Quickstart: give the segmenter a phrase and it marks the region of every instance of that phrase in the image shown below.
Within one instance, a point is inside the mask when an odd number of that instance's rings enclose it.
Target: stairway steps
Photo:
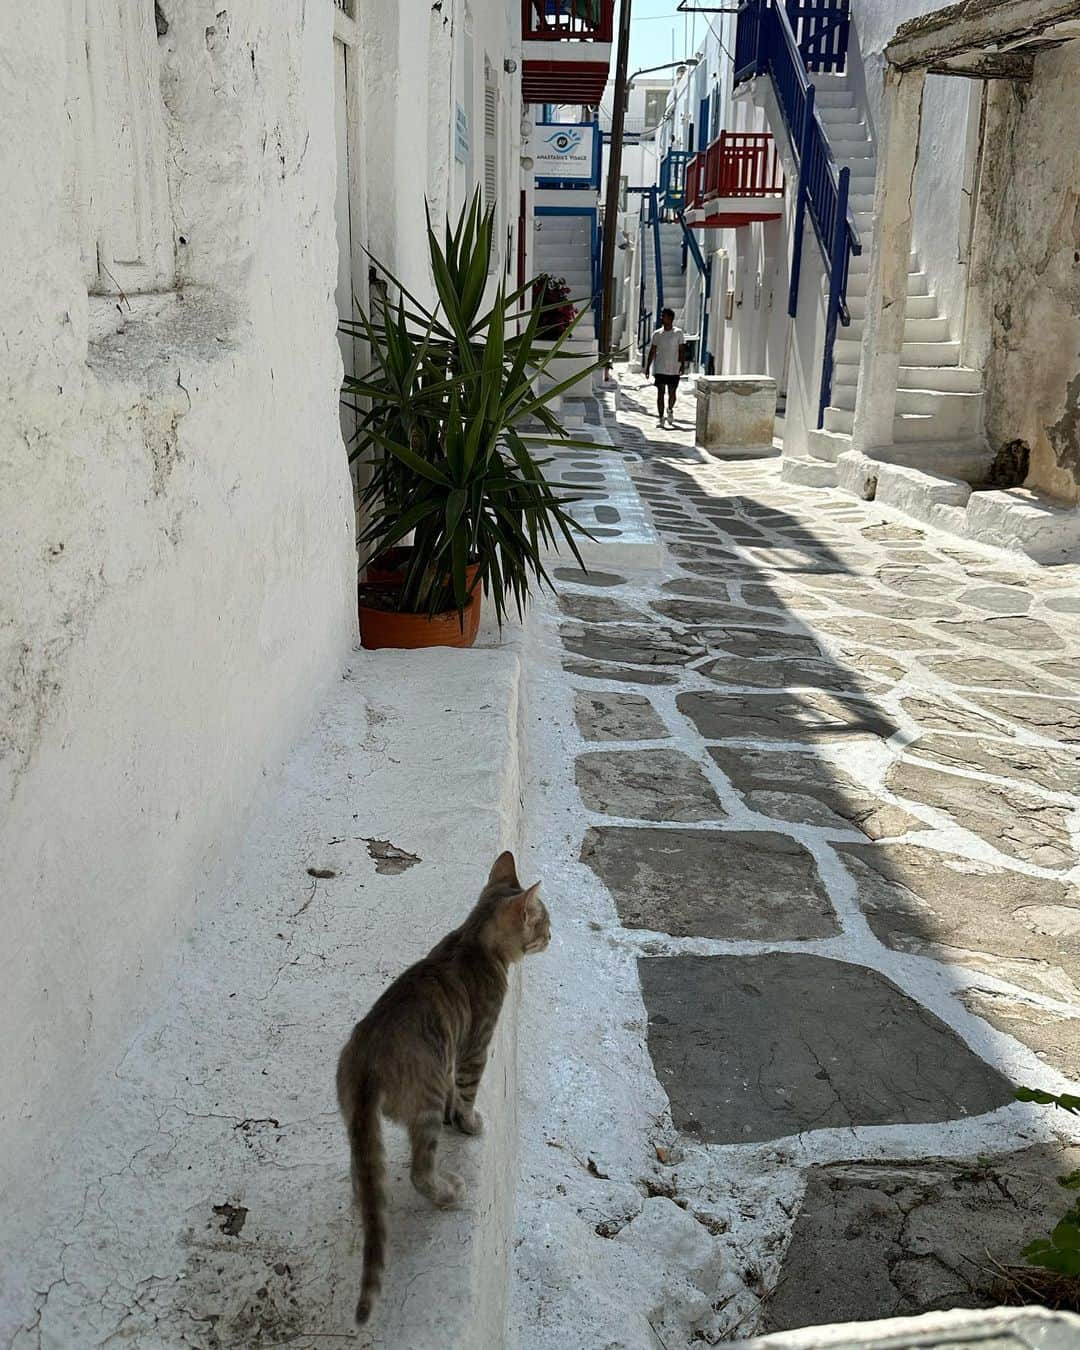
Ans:
[[[913,414],[937,417],[964,425],[971,424],[978,415],[983,397],[981,391],[973,392],[943,391],[926,389],[898,388],[896,398],[896,410],[899,415]],[[854,410],[856,398],[856,385],[834,383],[832,394],[832,406],[850,411]]]
[[[960,361],[960,343],[956,341],[927,342],[923,341],[905,341],[901,350],[901,361],[903,366],[958,366]],[[860,342],[843,337],[838,337],[834,349],[834,359],[837,364],[858,364],[860,356]],[[840,329],[839,332],[846,334],[849,329]]]
[[[868,274],[866,270],[849,273],[847,292],[849,300],[858,297],[865,297],[868,283]],[[925,295],[929,293],[929,281],[924,271],[914,271],[908,273],[907,286],[907,293],[908,297]],[[864,253],[868,254],[868,244],[864,244]]]
[[[910,294],[906,297],[905,308],[905,318],[932,318],[938,316],[937,300],[935,296],[927,294]],[[853,320],[864,320],[866,311],[866,294],[858,295],[848,294],[849,311]]]
[[[980,371],[965,366],[913,366],[903,365],[899,368],[898,383],[901,390],[923,390],[952,393],[981,394],[983,389],[982,375]]]

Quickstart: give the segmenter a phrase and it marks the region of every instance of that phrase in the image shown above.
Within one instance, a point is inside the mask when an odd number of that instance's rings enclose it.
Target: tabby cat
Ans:
[[[355,1027],[339,1058],[336,1089],[350,1142],[353,1192],[362,1212],[364,1231],[364,1267],[355,1320],[366,1323],[380,1288],[385,1260],[385,1164],[380,1115],[407,1127],[411,1145],[411,1178],[414,1186],[437,1206],[454,1206],[464,1198],[464,1184],[459,1176],[435,1171],[440,1127],[445,1123],[468,1135],[480,1134],[483,1123],[474,1103],[491,1039],[508,986],[508,967],[526,955],[545,950],[551,937],[548,912],[538,896],[539,883],[524,889],[518,880],[513,855],[506,851],[496,861],[478,901],[462,925],[442,939],[427,956],[400,975]]]

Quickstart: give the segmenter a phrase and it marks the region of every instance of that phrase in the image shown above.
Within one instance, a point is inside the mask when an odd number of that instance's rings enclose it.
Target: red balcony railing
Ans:
[[[612,43],[615,0],[522,0],[522,36],[524,41],[548,41],[571,40]]]
[[[783,195],[785,181],[772,134],[765,132],[722,132],[703,155],[699,153],[687,168],[687,202],[689,207],[699,207],[711,199],[778,197]]]

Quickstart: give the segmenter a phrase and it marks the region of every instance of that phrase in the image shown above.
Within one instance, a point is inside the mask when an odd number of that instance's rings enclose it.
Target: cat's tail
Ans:
[[[385,1159],[380,1118],[380,1107],[377,1093],[365,1088],[357,1093],[348,1130],[351,1154],[353,1189],[361,1209],[364,1234],[363,1271],[360,1296],[356,1308],[356,1322],[361,1325],[367,1321],[381,1288],[386,1252],[386,1236]]]

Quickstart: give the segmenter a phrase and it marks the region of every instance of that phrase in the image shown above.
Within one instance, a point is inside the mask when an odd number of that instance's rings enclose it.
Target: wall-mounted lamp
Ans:
[[[503,68],[505,73],[509,74],[513,74],[517,71],[518,67],[517,61],[511,58],[506,58],[503,62]]]
[[[526,171],[532,171],[534,167],[534,162],[533,158],[527,155],[523,155],[520,159],[521,168]]]

